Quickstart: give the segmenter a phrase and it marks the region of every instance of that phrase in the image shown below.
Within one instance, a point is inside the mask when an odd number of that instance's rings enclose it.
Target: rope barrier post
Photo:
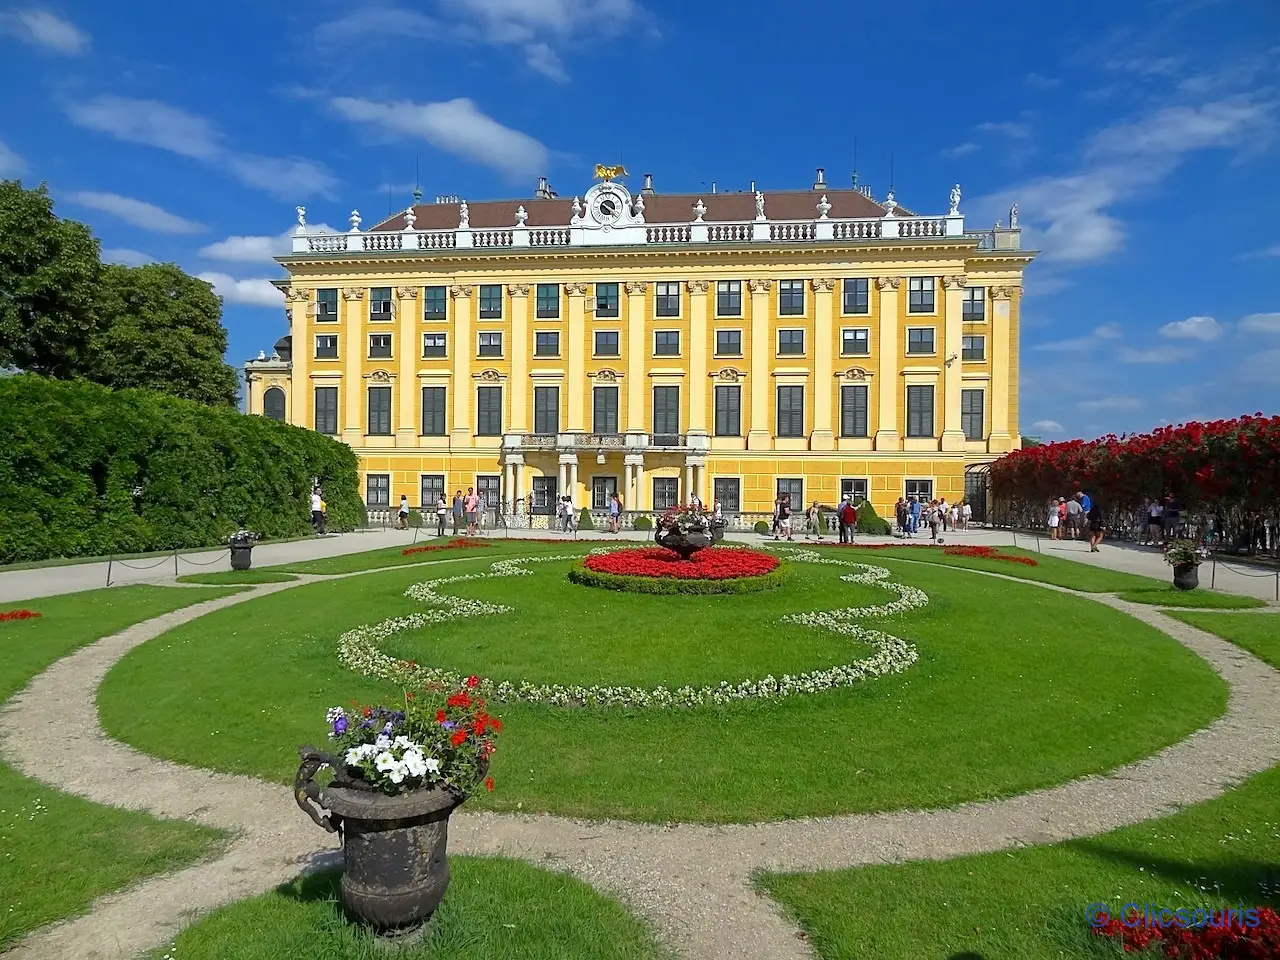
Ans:
[[[175,578],[179,577],[178,552],[177,547],[174,550],[174,556]]]
[[[1276,573],[1276,580],[1275,599],[1280,602],[1280,569]]]
[[[1212,558],[1211,577],[1211,589],[1215,589],[1216,579],[1216,556]]]
[[[113,561],[113,555],[109,555],[106,583],[107,588],[111,585],[111,580]]]

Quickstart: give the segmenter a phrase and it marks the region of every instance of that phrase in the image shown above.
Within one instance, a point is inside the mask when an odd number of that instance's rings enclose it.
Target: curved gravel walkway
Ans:
[[[1105,777],[1089,777],[1007,799],[933,811],[907,811],[742,825],[655,825],[485,813],[454,815],[451,852],[513,856],[572,872],[651,921],[664,941],[689,960],[798,960],[812,956],[801,933],[750,885],[756,870],[808,871],[982,853],[1097,834],[1213,798],[1244,778],[1280,763],[1280,673],[1240,648],[1151,608],[1102,595],[1078,594],[1114,607],[1162,630],[1207,660],[1231,687],[1227,711],[1214,723],[1150,758],[1119,768]],[[220,608],[324,578],[304,575],[295,583],[269,584],[163,615],[92,644],[52,665],[0,711],[0,754],[21,773],[94,801],[229,830],[235,836],[223,856],[98,899],[88,915],[42,928],[7,955],[6,960],[117,960],[166,943],[186,924],[209,909],[271,889],[312,865],[339,862],[333,840],[295,808],[290,789],[245,777],[225,775],[154,759],[106,737],[96,721],[95,692],[109,668],[135,646]]]

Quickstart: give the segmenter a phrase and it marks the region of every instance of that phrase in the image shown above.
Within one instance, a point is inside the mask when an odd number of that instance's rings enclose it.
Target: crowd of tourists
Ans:
[[[950,531],[967,530],[973,517],[972,505],[965,500],[949,505],[945,497],[924,501],[921,496],[899,497],[895,505],[895,525],[899,534],[905,537],[913,537],[924,528],[929,530],[931,539],[936,540],[940,534]]]
[[[771,532],[775,540],[794,540],[794,515],[790,494],[779,494],[774,502]],[[836,519],[839,532],[839,542],[844,543],[852,542],[857,522],[857,510],[850,496],[845,496],[833,511]],[[804,539],[809,540],[822,540],[824,519],[828,511],[815,500],[804,513]]]
[[[1102,508],[1097,499],[1081,489],[1070,498],[1061,497],[1050,501],[1048,507],[1047,526],[1052,540],[1085,540],[1089,542],[1091,552],[1098,552],[1104,534]]]

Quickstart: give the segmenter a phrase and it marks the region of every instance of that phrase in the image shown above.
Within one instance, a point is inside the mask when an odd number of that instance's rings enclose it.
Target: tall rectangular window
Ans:
[[[486,512],[497,508],[501,502],[501,476],[497,474],[478,475],[476,477],[476,492],[484,506]]]
[[[427,286],[424,291],[424,319],[431,320],[441,320],[446,318],[447,304],[447,291],[445,286]]]
[[[503,431],[502,426],[502,388],[493,386],[477,387],[477,436],[501,436]]]
[[[663,436],[670,436],[679,434],[679,416],[680,390],[678,386],[658,386],[653,388],[653,434]]]
[[[931,327],[912,327],[907,329],[907,354],[922,354],[926,355],[935,353],[935,330]]]
[[[799,517],[805,507],[804,501],[803,478],[778,478],[776,482],[776,492],[778,497],[785,497],[789,500],[793,515],[793,523],[798,525]]]
[[[736,385],[717,385],[714,392],[715,434],[719,436],[727,436],[736,437],[741,435],[741,386]]]
[[[600,357],[616,357],[620,355],[620,337],[618,331],[596,331],[594,337],[594,355]]]
[[[391,417],[392,388],[387,386],[368,387],[368,425],[367,433],[371,435],[388,435],[392,434]]]
[[[315,359],[338,359],[338,339],[337,335],[317,335],[315,338]]]
[[[735,477],[731,478],[719,477],[713,479],[713,492],[715,500],[719,501],[723,512],[737,512],[741,511],[740,479]]]
[[[535,515],[544,515],[551,516],[555,514],[558,501],[558,478],[554,476],[534,476],[532,484],[530,512]]]
[[[654,477],[653,482],[653,505],[655,511],[663,511],[679,505],[679,478],[668,478]]]
[[[777,391],[777,425],[776,436],[781,437],[804,437],[804,386],[778,386]]]
[[[443,333],[432,333],[423,335],[423,358],[441,358],[446,357],[447,335]]]
[[[368,355],[369,359],[392,358],[392,334],[373,334],[369,336],[369,342]]]
[[[482,284],[479,288],[479,318],[484,319],[501,319],[503,311],[503,296],[501,284]]]
[[[655,331],[654,350],[654,356],[680,356],[680,331]]]
[[[779,314],[785,316],[804,315],[805,309],[804,280],[781,280],[779,284]]]
[[[934,277],[910,277],[909,282],[908,313],[933,313],[935,309],[935,295],[936,283]]]
[[[333,436],[338,434],[338,387],[316,387],[314,392],[315,398],[315,419],[314,428],[316,432],[325,435]]]
[[[985,320],[985,313],[986,291],[984,287],[975,287],[971,286],[965,288],[962,306],[962,320],[966,322],[980,322]]]
[[[918,438],[934,437],[934,385],[912,385],[907,387],[907,423],[906,436]]]
[[[841,437],[859,438],[868,436],[868,411],[869,389],[864,385],[841,386]]]
[[[592,392],[593,398],[593,432],[601,435],[618,433],[619,421],[619,389],[615,387],[594,387]]]
[[[535,345],[534,356],[539,357],[558,357],[560,353],[559,338],[559,333],[555,331],[547,332],[539,331],[535,333]]]
[[[336,322],[338,318],[338,290],[333,288],[316,289],[316,322]]]
[[[961,393],[961,425],[966,439],[979,441],[983,439],[984,427],[984,391],[980,389],[963,389]]]
[[[869,313],[869,291],[870,281],[866,278],[848,278],[843,280],[842,299],[842,312],[846,315],[865,315]]]
[[[394,319],[392,293],[390,286],[370,289],[370,297],[369,320],[374,321],[390,321]]]
[[[680,317],[681,295],[679,282],[658,282],[656,286],[655,301],[655,314],[659,317]]]
[[[778,355],[783,356],[790,356],[803,355],[805,351],[804,342],[806,332],[802,329],[780,329],[778,333]]]
[[[844,328],[841,332],[841,355],[846,356],[866,356],[870,354],[870,328]]]
[[[738,330],[716,330],[715,356],[736,357],[742,356],[742,332]]]
[[[904,483],[904,495],[909,499],[914,497],[921,502],[927,503],[933,499],[933,481],[926,479],[906,479]]]
[[[426,436],[445,436],[447,432],[446,428],[447,396],[445,387],[423,387],[422,392],[422,434]]]
[[[742,313],[742,281],[738,280],[717,281],[716,300],[716,315],[720,317],[740,317]]]
[[[980,361],[985,359],[985,336],[978,336],[966,335],[962,337],[962,360]]]
[[[534,433],[541,435],[554,435],[558,433],[560,424],[559,409],[559,387],[534,387]]]
[[[596,283],[594,287],[596,302],[595,316],[616,319],[619,315],[620,305],[619,284],[615,283]]]
[[[390,506],[390,476],[386,474],[368,474],[366,478],[366,505],[370,507],[385,507]]]
[[[560,288],[558,284],[550,283],[539,283],[536,288],[536,317],[541,318],[560,318]]]
[[[478,336],[478,357],[502,357],[502,334],[498,332],[480,332]]]
[[[424,513],[434,514],[436,504],[445,494],[445,475],[431,474],[423,474],[420,479],[420,505]]]

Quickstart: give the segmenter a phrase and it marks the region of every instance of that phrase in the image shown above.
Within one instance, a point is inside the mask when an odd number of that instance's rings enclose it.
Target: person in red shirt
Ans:
[[[840,506],[838,513],[840,543],[851,543],[857,520],[857,513],[850,500],[846,498]]]
[[[469,487],[463,503],[467,526],[467,534],[474,537],[478,532],[478,514],[479,498],[474,492],[473,488]]]

